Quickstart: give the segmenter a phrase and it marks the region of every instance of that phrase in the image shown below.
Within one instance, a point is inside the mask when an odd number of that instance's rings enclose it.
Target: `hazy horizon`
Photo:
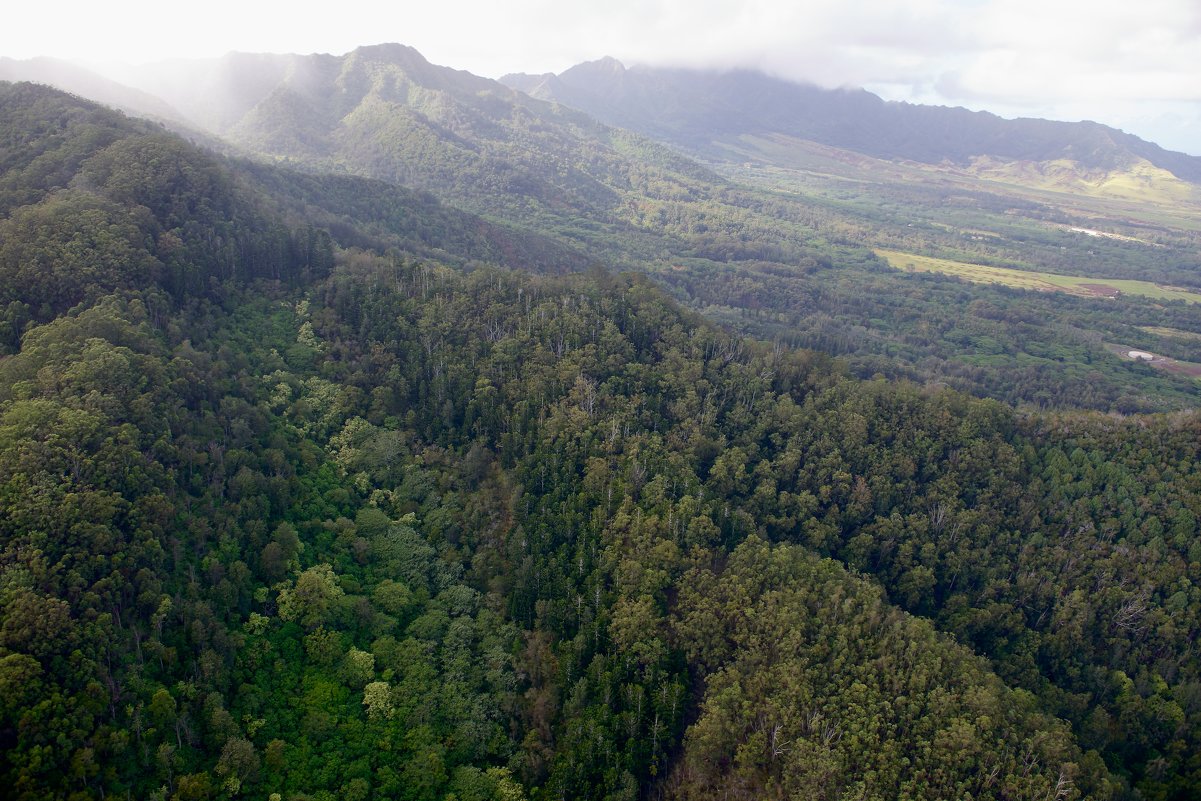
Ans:
[[[431,62],[494,79],[511,72],[558,73],[576,64],[609,55],[631,65],[758,69],[777,77],[829,87],[863,87],[886,99],[987,110],[1002,116],[1098,121],[1172,149],[1201,156],[1201,30],[1201,7],[1190,0],[1148,0],[1136,6],[1098,7],[1075,0],[916,0],[900,6],[879,0],[851,4],[816,0],[799,5],[752,0],[741,4],[706,0],[618,0],[601,7],[578,8],[544,0],[518,0],[508,3],[455,2],[402,10],[378,8],[357,0],[338,3],[336,15],[315,2],[237,4],[215,0],[201,13],[132,0],[99,6],[70,0],[65,5],[18,8],[0,36],[0,56],[21,60],[45,55],[83,64],[113,76],[115,64],[218,57],[231,51],[339,55],[365,45],[396,42],[414,47]]]

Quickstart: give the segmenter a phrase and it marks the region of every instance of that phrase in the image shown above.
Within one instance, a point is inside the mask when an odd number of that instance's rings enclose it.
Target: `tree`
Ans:
[[[277,600],[280,618],[286,621],[295,621],[309,629],[316,629],[326,621],[332,610],[336,601],[344,595],[332,567],[328,564],[320,564],[302,572],[292,587],[286,587],[280,590]]]
[[[238,795],[244,784],[256,775],[260,765],[260,760],[252,743],[242,738],[229,738],[223,747],[214,771],[219,776],[224,777],[224,788],[232,795]]]

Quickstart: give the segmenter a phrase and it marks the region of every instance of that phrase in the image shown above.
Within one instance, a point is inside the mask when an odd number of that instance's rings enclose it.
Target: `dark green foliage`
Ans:
[[[839,382],[823,370],[713,336],[644,304],[644,288],[632,284],[619,304],[597,299],[605,315],[593,324],[591,297],[521,306],[528,288],[507,296],[520,315],[517,324],[481,293],[486,283],[461,296],[433,277],[409,271],[393,283],[432,307],[431,322],[452,318],[460,324],[408,352],[407,360],[446,357],[442,370],[406,387],[418,409],[433,400],[436,416],[411,418],[420,432],[451,437],[459,421],[499,447],[502,465],[513,462],[531,499],[521,531],[525,557],[510,556],[516,572],[503,583],[517,621],[573,638],[573,668],[613,692],[612,678],[585,670],[601,629],[583,602],[597,596],[588,564],[611,565],[609,634],[643,675],[642,691],[657,694],[654,664],[670,656],[657,623],[689,548],[721,546],[756,530],[796,540],[877,575],[897,603],[933,618],[992,657],[999,673],[1039,694],[1042,704],[1078,724],[1122,715],[1107,676],[1144,674],[1146,683],[1130,685],[1129,703],[1159,705],[1186,695],[1197,673],[1189,655],[1195,625],[1140,624],[1156,602],[1136,586],[1158,586],[1159,579],[1116,579],[1114,570],[1183,577],[1193,568],[1186,518],[1177,549],[1134,551],[1105,532],[1105,507],[1068,519],[1041,477],[1046,470],[1035,444],[1064,435],[1032,432],[1001,406],[884,385]],[[1113,731],[1089,743],[1138,776],[1149,760],[1191,772],[1185,757],[1199,732],[1177,701],[1164,707],[1181,726],[1145,729],[1134,740]],[[1139,444],[1152,464],[1174,459],[1196,423],[1190,419],[1122,425],[1112,435]],[[1082,591],[1114,580],[1112,592],[1092,595],[1088,627],[1103,645],[1094,651],[1056,645],[1061,620]],[[1198,503],[1190,481],[1161,485],[1141,514],[1175,517]],[[386,331],[371,322],[410,315],[372,311],[380,300],[359,290],[336,301],[358,331]],[[563,756],[551,785],[578,789],[591,783],[581,766],[595,763],[597,754]],[[530,438],[530,400],[565,397],[540,427],[545,446]],[[603,319],[612,319],[627,344],[618,363],[602,358]],[[608,714],[585,713],[589,691],[580,686],[584,730],[616,732]],[[1010,609],[1003,639],[970,623]],[[458,342],[472,350],[475,370],[461,374],[450,355]],[[622,770],[638,771],[618,761],[604,782],[620,793]],[[1036,545],[1061,538],[1066,530],[1088,540],[1057,548]],[[510,339],[526,357],[519,366],[510,360]],[[1057,418],[1070,425],[1090,425],[1089,418]],[[519,416],[494,417],[495,403]],[[1036,586],[1052,593],[1038,606]],[[1190,605],[1187,593],[1173,602],[1182,610]],[[624,747],[627,755],[639,754],[635,740]],[[461,303],[482,303],[473,316]],[[341,280],[342,293],[359,283]],[[583,491],[569,490],[577,476]]]
[[[332,266],[333,253],[328,233],[305,226],[293,231],[260,212],[252,196],[238,189],[231,174],[215,158],[174,137],[38,86],[0,84],[5,115],[0,162],[8,166],[3,179],[16,181],[1,242],[0,269],[4,277],[4,298],[27,303],[39,319],[45,320],[96,293],[119,288],[163,287],[178,299],[206,294],[215,282],[261,278],[295,281],[324,275]],[[56,125],[53,136],[44,130],[49,118]],[[96,117],[107,124],[97,133]]]
[[[129,133],[132,124],[118,113],[98,105],[82,103],[66,95],[29,84],[0,83],[0,108],[3,112],[4,125],[0,125],[0,213],[7,215],[16,207],[37,203],[49,191],[67,186],[85,158]],[[144,130],[145,126],[133,123],[133,128]]]
[[[153,256],[155,222],[151,215],[140,209],[75,190],[63,190],[36,204],[20,208],[0,224],[0,284],[6,294],[0,302],[28,304],[41,320],[49,320],[80,302],[118,288],[150,286],[162,275],[162,264]]]
[[[463,216],[375,187],[369,232],[460,252],[459,269],[393,252],[337,250],[324,230],[304,224],[307,202],[261,198],[229,167],[165,135],[133,126],[85,149],[71,122],[90,107],[18,86],[10,140],[42,136],[32,109],[55,107],[78,162],[44,184],[12,182],[20,198],[2,224],[7,353],[0,358],[0,780],[13,798],[507,799],[697,797],[714,792],[880,797],[1196,798],[1201,744],[1197,519],[1201,512],[1197,415],[1117,419],[1078,412],[1024,417],[997,402],[905,384],[854,380],[828,355],[740,339],[672,303],[647,278],[605,272],[545,278],[473,265],[466,254],[496,246],[495,230],[471,238]],[[351,185],[253,169],[259,186],[293,186],[327,214],[358,215]],[[736,233],[780,216],[765,205],[692,242],[699,249],[799,248],[804,243]],[[662,202],[644,226],[691,227],[697,207]]]
[[[709,798],[725,793],[814,798],[859,797],[873,799],[1065,797],[1106,793],[1104,770],[1094,757],[1081,771],[1082,756],[1065,725],[1037,711],[1036,700],[1026,692],[1006,689],[976,656],[935,633],[931,625],[890,608],[870,582],[852,578],[834,562],[820,561],[797,546],[772,547],[753,537],[735,549],[720,576],[707,569],[694,572],[682,584],[678,637],[706,677],[706,695],[697,722],[688,730],[686,754],[675,775],[677,798]]]

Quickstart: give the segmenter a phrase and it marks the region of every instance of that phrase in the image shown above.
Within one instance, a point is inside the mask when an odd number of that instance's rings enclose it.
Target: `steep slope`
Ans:
[[[0,84],[0,103],[6,122],[0,135],[0,214],[51,199],[66,208],[69,198],[89,193],[105,195],[105,184],[146,182],[157,168],[166,172],[156,179],[161,186],[153,197],[121,197],[153,211],[167,211],[169,194],[197,191],[190,181],[218,181],[232,199],[206,211],[208,224],[223,232],[211,237],[229,239],[228,231],[238,228],[240,236],[252,236],[251,226],[264,233],[273,225],[263,220],[266,207],[295,229],[316,225],[333,233],[338,244],[384,249],[395,247],[457,263],[480,260],[503,265],[552,271],[584,267],[587,257],[545,236],[492,223],[441,203],[433,196],[383,182],[346,175],[319,175],[201,152],[164,133],[160,126],[126,118],[101,107],[71,99],[47,88],[24,84]],[[114,157],[120,174],[113,176],[94,149],[130,138],[135,131],[148,143],[136,148],[124,141],[129,153]],[[144,157],[148,160],[137,177],[124,174],[136,168],[126,161]],[[160,216],[158,224],[179,225]]]
[[[702,152],[745,135],[781,134],[882,158],[938,164],[945,161],[965,165],[977,157],[1040,162],[1067,160],[1093,170],[1120,171],[1143,161],[1190,182],[1201,182],[1201,158],[1164,150],[1157,145],[1092,121],[1072,123],[1035,119],[1006,120],[987,112],[887,102],[864,90],[827,90],[744,70],[715,72],[639,67],[628,69],[612,58],[578,65],[556,76],[510,75],[501,81],[539,97],[580,109],[603,121]]]
[[[178,300],[206,292],[212,282],[266,278],[296,282],[302,273],[323,274],[332,266],[332,247],[327,234],[302,227],[294,229],[262,211],[257,196],[245,190],[221,160],[152,125],[38,85],[0,83],[0,107],[4,112],[0,136],[0,212],[6,215],[0,240],[1,300],[12,308],[25,307],[35,320],[48,321],[80,302],[114,290],[163,289]]]
[[[363,47],[343,56],[284,56],[233,54],[219,60],[178,65],[130,80],[193,112],[198,123],[259,155],[296,161],[311,167],[340,170],[434,191],[469,209],[516,217],[566,212],[609,222],[620,212],[622,191],[648,180],[648,170],[656,180],[682,184],[682,192],[713,179],[699,167],[654,145],[599,124],[583,114],[551,106],[489,80],[429,63],[416,50],[400,45]]]
[[[167,121],[182,122],[184,118],[178,111],[156,95],[130,87],[105,77],[94,71],[60,59],[42,57],[26,60],[0,58],[0,81],[38,83],[53,86],[80,96],[137,115]]]
[[[414,255],[432,257],[443,263],[458,265],[482,262],[519,269],[550,273],[584,269],[595,260],[584,251],[543,233],[490,220],[443,203],[430,193],[407,189],[388,182],[341,174],[323,174],[238,159],[229,164],[239,178],[261,194],[264,203],[295,224],[314,225],[329,231],[338,245],[380,251],[397,248]]]

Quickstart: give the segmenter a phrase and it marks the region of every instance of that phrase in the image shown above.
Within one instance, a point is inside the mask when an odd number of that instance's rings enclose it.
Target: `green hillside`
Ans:
[[[1115,197],[1012,183],[1011,174],[978,161],[973,165],[885,161],[769,131],[723,139],[719,148],[694,149],[705,167],[651,141],[468,73],[432,65],[409,47],[389,45],[358,49],[345,55],[282,56],[246,54],[149,70],[138,85],[164,98],[260,161],[238,169],[259,178],[286,218],[328,229],[339,243],[378,250],[396,246],[454,264],[494,263],[546,272],[583,269],[597,263],[650,275],[677,300],[744,334],[839,355],[854,376],[903,378],[1039,408],[1085,408],[1128,413],[1190,408],[1197,402],[1195,381],[1116,359],[1104,343],[1120,342],[1186,362],[1197,361],[1184,342],[1151,333],[1161,329],[1201,332],[1201,310],[1125,294],[1118,300],[1055,302],[1026,293],[892,271],[872,253],[877,249],[1030,272],[1157,284],[1197,291],[1201,217],[1190,203]],[[639,114],[684,115],[692,95],[667,83],[646,91]],[[796,109],[780,104],[768,121],[779,129]],[[1054,125],[1039,142],[1067,146]]]
[[[1157,326],[1201,332],[1201,310],[1160,306],[1127,292],[1118,302],[1053,303],[984,288],[970,290],[894,273],[871,253],[877,248],[1043,273],[1201,289],[1193,205],[1156,204],[1034,189],[926,167],[877,162],[814,161],[814,151],[781,134],[724,139],[721,151],[694,147],[716,173],[648,141],[471,74],[431,65],[411,48],[392,45],[358,49],[344,56],[236,56],[195,66],[191,79],[163,90],[170,98],[185,98],[188,87],[217,87],[204,96],[215,129],[260,155],[314,170],[337,169],[430,191],[446,202],[482,215],[530,246],[526,265],[541,270],[599,262],[652,275],[681,301],[747,334],[838,354],[861,378],[876,375],[947,384],[963,391],[1041,407],[1087,407],[1126,413],[1193,407],[1196,386],[1189,378],[1145,370],[1113,358],[1103,343],[1118,341],[1192,361],[1179,345],[1146,335]],[[709,105],[693,101],[701,77],[649,80],[653,74],[611,67],[594,81],[625,80],[626,93],[605,90],[608,101],[650,120],[674,120],[697,136],[715,136],[738,120],[757,119],[735,104],[704,116]],[[761,87],[752,91],[733,78],[708,104],[775,98]],[[849,96],[815,117],[869,131],[843,114],[870,102]],[[1066,147],[1075,127],[1033,127],[1040,148]],[[805,108],[779,102],[760,127],[780,131]],[[633,125],[672,144],[688,144],[652,127]],[[223,82],[235,67],[256,79]],[[1076,231],[1099,228],[1118,237],[1090,237]],[[998,120],[989,142],[1011,136]]]
[[[7,340],[0,375],[0,778],[12,798],[514,799],[763,796],[898,798],[1196,798],[1201,781],[1199,518],[1201,506],[1201,423],[1195,413],[1124,418],[1081,412],[1022,415],[998,402],[901,382],[855,380],[829,355],[744,339],[681,307],[646,277],[592,267],[564,276],[514,270],[521,253],[550,260],[553,251],[417,194],[221,159],[162,131],[43,87],[2,85],[0,271]]]

